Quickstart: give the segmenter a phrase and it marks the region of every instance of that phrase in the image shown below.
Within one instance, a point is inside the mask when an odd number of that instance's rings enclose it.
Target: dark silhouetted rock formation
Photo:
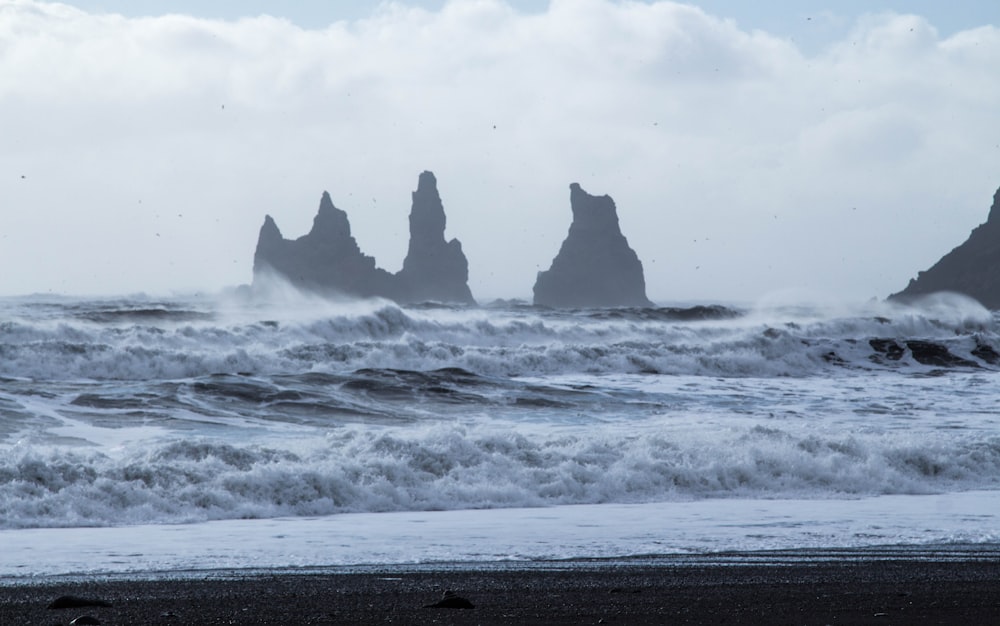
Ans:
[[[570,198],[573,217],[569,232],[549,270],[539,272],[534,288],[534,304],[555,307],[628,307],[653,305],[646,297],[642,264],[621,232],[614,202],[609,196],[590,196],[576,182],[570,185]]]
[[[338,294],[363,297],[380,296],[395,299],[400,294],[394,275],[376,267],[375,258],[364,255],[351,233],[347,214],[334,206],[328,193],[324,192],[312,228],[309,233],[293,241],[284,239],[272,218],[267,215],[261,229],[254,257],[254,278],[256,283],[261,276],[272,272],[280,275],[299,288],[328,295]]]
[[[112,604],[104,600],[96,598],[88,598],[70,595],[64,595],[56,598],[46,607],[53,610],[71,608],[94,607],[100,607],[111,608]]]
[[[993,203],[987,221],[974,229],[966,241],[943,257],[928,270],[919,272],[916,279],[912,279],[905,289],[890,296],[890,299],[905,300],[937,292],[956,292],[972,297],[989,309],[1000,309],[1000,188],[994,195]]]
[[[438,608],[461,609],[474,609],[475,605],[467,599],[456,594],[450,590],[446,590],[443,595],[442,599],[434,603],[425,605],[423,608]]]
[[[309,233],[295,240],[285,239],[272,218],[267,215],[261,228],[254,257],[254,286],[271,275],[278,275],[298,288],[326,295],[343,295],[359,297],[384,297],[400,302],[436,301],[462,303],[474,303],[467,283],[468,265],[458,240],[446,242],[444,238],[445,217],[433,174],[425,171],[420,177],[418,189],[413,195],[413,207],[410,216],[410,245],[403,269],[398,274],[392,274],[376,266],[375,259],[362,253],[351,232],[347,214],[334,206],[328,193],[323,193],[318,213]]]
[[[444,237],[446,218],[433,173],[426,171],[420,175],[417,189],[412,195],[412,208],[409,216],[410,236],[408,252],[401,270],[397,275],[404,290],[403,297],[409,301],[438,301],[442,302],[475,303],[468,285],[468,264],[460,242],[456,239],[447,242]]]

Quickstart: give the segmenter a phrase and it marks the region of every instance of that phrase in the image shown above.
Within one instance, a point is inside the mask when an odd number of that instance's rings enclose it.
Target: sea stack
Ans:
[[[380,296],[395,299],[400,293],[393,275],[377,267],[374,258],[363,254],[351,233],[347,214],[334,206],[329,194],[324,191],[320,203],[319,209],[309,233],[293,241],[284,239],[274,220],[268,214],[261,228],[254,257],[254,283],[271,274],[278,274],[298,288],[326,295],[342,295],[360,297]]]
[[[570,186],[570,200],[573,217],[569,232],[549,270],[538,273],[534,289],[534,301],[536,305],[564,308],[603,307],[640,307],[653,305],[646,297],[642,264],[621,231],[614,201],[608,196],[592,196],[582,189],[579,184],[573,182]]]
[[[911,300],[917,297],[937,292],[956,292],[972,297],[988,308],[994,310],[1000,309],[1000,188],[994,195],[987,221],[974,229],[967,240],[947,254],[927,270],[918,273],[917,279],[911,279],[906,288],[890,296],[891,300]]]
[[[410,235],[408,251],[401,270],[397,273],[403,292],[400,297],[410,302],[432,301],[471,304],[475,304],[468,283],[468,264],[460,243],[456,238],[446,242],[444,235],[446,219],[435,176],[432,172],[424,171],[419,177],[417,190],[412,193],[412,206],[409,218]]]
[[[394,275],[376,266],[375,259],[362,253],[351,232],[347,214],[334,206],[329,194],[324,192],[310,233],[295,240],[285,240],[272,217],[266,216],[260,231],[254,258],[254,287],[260,287],[273,275],[280,276],[298,288],[328,296],[383,297],[402,303],[433,301],[450,303],[475,304],[468,286],[468,264],[458,240],[445,241],[444,234],[446,219],[434,176],[430,171],[420,175],[409,219],[410,225],[409,249],[401,271]]]

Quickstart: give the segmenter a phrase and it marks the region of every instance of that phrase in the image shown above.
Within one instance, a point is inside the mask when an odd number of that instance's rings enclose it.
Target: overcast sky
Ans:
[[[624,233],[644,264],[648,295],[658,302],[745,302],[789,292],[854,301],[887,296],[958,244],[985,218],[1000,180],[1000,2],[966,1],[619,2],[608,0],[505,0],[321,2],[80,0],[67,3],[0,0],[0,296],[45,292],[100,295],[213,291],[251,281],[253,248],[266,213],[290,239],[308,232],[324,189],[348,216],[360,248],[390,272],[399,270],[407,247],[410,195],[422,170],[435,172],[449,222],[446,235],[460,239],[470,264],[470,285],[476,298],[529,297],[537,271],[547,269],[570,225],[569,183],[615,200]]]

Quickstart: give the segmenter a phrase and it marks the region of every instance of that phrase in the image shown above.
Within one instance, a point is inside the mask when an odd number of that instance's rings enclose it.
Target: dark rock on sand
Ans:
[[[323,192],[319,209],[309,233],[293,241],[284,239],[273,219],[267,215],[260,232],[254,258],[254,285],[271,274],[278,274],[298,288],[328,295],[345,295],[363,297],[381,296],[395,299],[400,295],[394,275],[376,267],[375,259],[362,253],[351,232],[347,214],[334,206],[328,192]]]
[[[48,605],[47,609],[60,609],[90,607],[112,607],[111,603],[97,598],[87,598],[70,595],[64,595],[56,598]]]
[[[465,598],[460,596],[449,590],[444,592],[442,599],[437,602],[432,604],[424,605],[424,608],[439,608],[462,609],[474,609],[475,605]]]
[[[475,303],[468,285],[468,263],[458,239],[445,240],[446,217],[433,172],[425,171],[419,175],[417,190],[412,193],[412,206],[409,218],[410,235],[408,252],[400,272],[396,275],[402,285],[402,298],[411,302],[434,301],[471,304]]]
[[[994,196],[987,221],[974,229],[967,240],[947,254],[927,270],[919,273],[916,279],[912,279],[904,290],[890,295],[890,299],[905,301],[936,292],[956,292],[972,297],[989,309],[1000,309],[1000,188]]]
[[[534,288],[534,305],[566,308],[589,307],[647,307],[653,305],[646,297],[642,264],[621,231],[614,201],[608,196],[591,196],[576,183],[570,185],[570,199],[573,218],[568,234],[548,271],[539,272]]]
[[[318,213],[309,233],[295,240],[285,240],[272,217],[266,216],[260,231],[254,257],[254,287],[265,284],[272,274],[282,277],[298,288],[324,295],[343,295],[357,297],[382,297],[405,303],[429,301],[475,304],[468,286],[468,264],[458,240],[445,241],[444,234],[446,219],[434,176],[431,172],[423,172],[420,176],[411,211],[409,249],[401,271],[395,275],[378,267],[374,258],[363,254],[351,231],[346,212],[335,207],[328,192],[323,192]]]

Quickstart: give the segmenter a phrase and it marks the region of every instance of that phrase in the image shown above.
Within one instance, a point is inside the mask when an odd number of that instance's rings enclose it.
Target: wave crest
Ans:
[[[770,498],[825,498],[999,488],[1000,438],[981,440],[960,437],[918,442],[895,434],[830,436],[799,435],[780,429],[760,426],[714,435],[669,436],[649,427],[624,434],[620,431],[532,435],[482,426],[438,425],[424,430],[347,428],[330,433],[323,445],[296,450],[208,441],[178,441],[119,457],[98,453],[50,453],[7,450],[0,459],[0,506],[5,512],[3,527],[98,526],[152,522],[185,522],[233,518],[324,515],[337,513],[545,506],[558,504],[621,503],[739,497]]]

